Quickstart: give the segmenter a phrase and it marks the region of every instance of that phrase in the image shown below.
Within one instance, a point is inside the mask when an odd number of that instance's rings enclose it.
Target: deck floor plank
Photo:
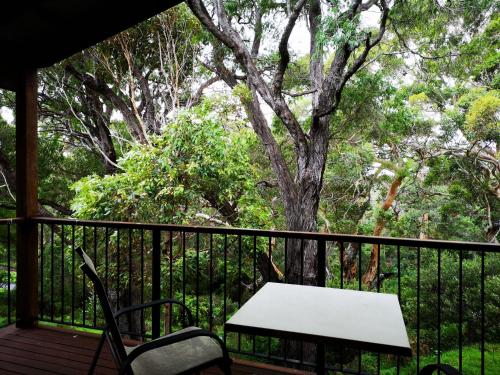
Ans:
[[[36,353],[48,356],[52,358],[71,358],[73,361],[85,363],[90,363],[93,357],[94,351],[85,351],[83,348],[81,352],[78,352],[76,348],[73,350],[68,350],[68,348],[60,344],[55,345],[49,342],[43,341],[34,341],[4,338],[0,338],[0,347],[4,347],[23,350],[27,353]],[[114,364],[107,354],[106,352],[100,359],[101,366],[114,368]]]
[[[45,375],[51,374],[58,375],[83,375],[87,373],[100,337],[93,334],[54,328],[43,327],[34,329],[17,329],[13,325],[0,329],[0,374]],[[305,375],[306,373],[300,371],[248,361],[236,359],[232,367],[233,375],[267,375],[290,374]],[[106,344],[101,354],[95,374],[100,375],[109,375],[117,373],[109,348]],[[203,371],[203,375],[222,375],[221,371],[215,368]]]

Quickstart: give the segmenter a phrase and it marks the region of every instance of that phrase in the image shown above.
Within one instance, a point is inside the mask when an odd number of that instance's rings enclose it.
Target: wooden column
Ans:
[[[37,73],[36,69],[26,69],[20,73],[16,95],[16,194],[17,216],[27,219],[17,227],[17,267],[16,302],[17,326],[22,329],[37,326],[38,274],[37,254],[38,250],[37,236],[37,226],[30,218],[38,214],[37,185],[38,179],[37,156]]]

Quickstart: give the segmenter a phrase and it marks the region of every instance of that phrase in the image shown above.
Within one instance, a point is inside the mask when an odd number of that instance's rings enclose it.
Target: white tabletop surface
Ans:
[[[388,294],[277,283],[267,283],[236,312],[226,323],[226,329],[230,331],[291,338],[328,342],[368,350],[385,352],[394,354],[411,355],[411,350],[397,295]]]

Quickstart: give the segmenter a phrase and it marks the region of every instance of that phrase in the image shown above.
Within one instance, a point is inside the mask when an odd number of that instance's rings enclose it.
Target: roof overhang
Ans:
[[[130,2],[115,0],[12,0],[2,3],[2,10],[0,14],[0,46],[1,50],[0,69],[0,88],[12,90],[16,89],[17,74],[25,68],[38,68],[47,67],[133,26],[181,2],[180,0],[145,0]]]

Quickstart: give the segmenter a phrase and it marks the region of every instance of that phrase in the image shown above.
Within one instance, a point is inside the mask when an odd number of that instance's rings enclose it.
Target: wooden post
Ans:
[[[317,286],[322,287],[326,287],[326,241],[323,239],[317,241],[317,254],[318,258],[317,281]],[[325,357],[325,353],[326,348],[324,343],[318,343],[316,347],[317,348],[316,357],[316,373],[323,375],[325,374],[325,368],[326,364]]]
[[[30,218],[38,214],[37,183],[38,178],[37,157],[37,73],[36,69],[27,69],[21,72],[16,93],[16,200],[17,216],[26,220],[17,227],[17,268],[16,303],[17,327],[24,328],[36,327],[37,323],[38,267],[37,226]]]

